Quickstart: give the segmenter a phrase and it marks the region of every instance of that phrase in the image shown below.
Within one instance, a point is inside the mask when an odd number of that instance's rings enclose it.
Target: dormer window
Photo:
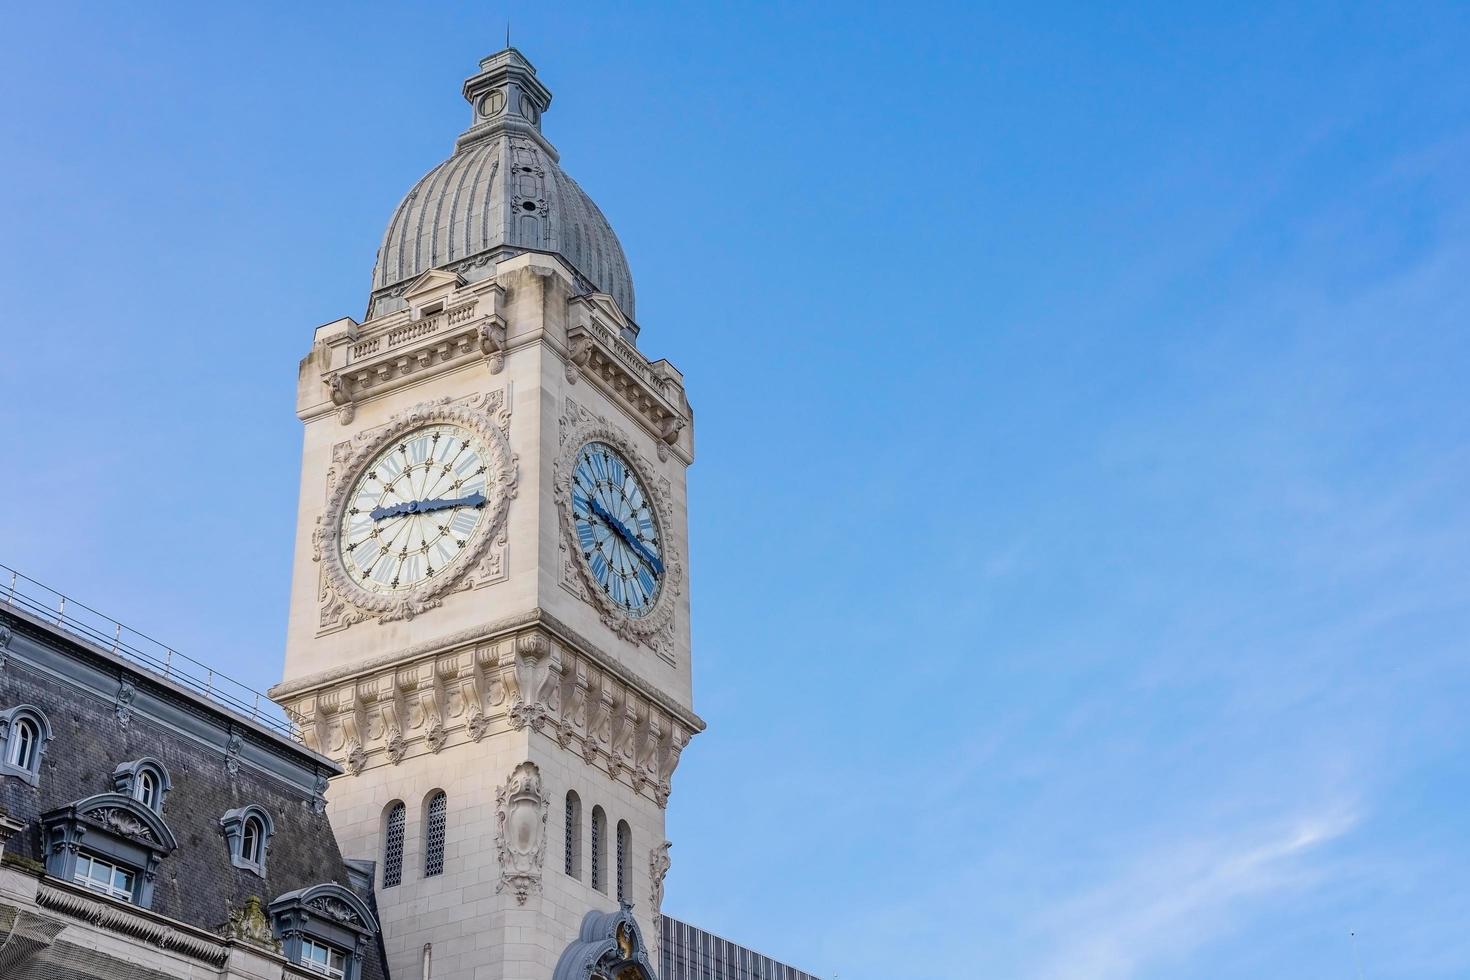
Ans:
[[[171,781],[166,769],[157,759],[146,757],[117,766],[113,773],[113,781],[116,792],[129,796],[156,813],[162,813],[166,796],[171,788]]]
[[[241,859],[248,864],[257,865],[262,864],[262,854],[264,830],[258,817],[252,816],[246,819],[242,836]]]
[[[46,870],[52,876],[146,908],[151,906],[154,885],[162,862],[176,847],[175,837],[159,815],[135,796],[118,792],[89,797],[42,814],[41,821]]]
[[[49,722],[36,706],[22,704],[0,713],[0,774],[18,777],[33,785],[38,785],[41,763],[45,748],[51,737]]]
[[[94,891],[129,902],[133,900],[135,872],[131,870],[84,852],[78,855],[74,879],[75,883]]]
[[[379,926],[367,905],[354,892],[334,883],[322,883],[281,895],[270,903],[268,910],[273,933],[282,941],[282,955],[300,969],[335,980],[361,980],[363,958],[376,941]]]
[[[230,811],[219,821],[227,842],[232,865],[264,877],[270,838],[273,832],[273,823],[269,814],[264,808],[254,804]]]

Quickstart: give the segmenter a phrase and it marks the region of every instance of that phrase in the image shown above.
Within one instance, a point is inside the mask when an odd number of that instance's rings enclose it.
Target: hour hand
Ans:
[[[421,513],[464,506],[480,507],[486,502],[483,494],[477,492],[460,498],[440,498],[422,501],[408,501],[393,505],[374,508],[368,515],[375,521],[405,514]]]

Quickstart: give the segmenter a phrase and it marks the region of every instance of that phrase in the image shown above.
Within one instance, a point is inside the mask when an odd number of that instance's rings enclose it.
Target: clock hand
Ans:
[[[588,497],[592,511],[623,539],[653,570],[656,575],[662,575],[664,570],[663,563],[626,526],[603,507],[596,499]]]
[[[478,492],[459,498],[441,498],[422,501],[409,501],[385,507],[374,508],[368,515],[375,521],[405,514],[422,513],[465,506],[479,507],[487,503],[484,495]]]

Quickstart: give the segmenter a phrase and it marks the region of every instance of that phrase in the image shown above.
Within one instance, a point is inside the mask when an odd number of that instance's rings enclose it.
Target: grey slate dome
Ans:
[[[525,252],[557,253],[578,272],[586,290],[609,293],[629,318],[635,317],[634,290],[628,265],[619,241],[600,209],[558,164],[558,153],[540,132],[540,116],[550,104],[552,94],[536,79],[534,67],[512,47],[481,60],[479,73],[466,80],[463,91],[473,111],[472,126],[458,138],[453,155],[417,182],[393,213],[376,259],[368,318],[404,308],[403,290],[423,272],[438,268],[456,272],[471,282],[489,277],[496,261]]]

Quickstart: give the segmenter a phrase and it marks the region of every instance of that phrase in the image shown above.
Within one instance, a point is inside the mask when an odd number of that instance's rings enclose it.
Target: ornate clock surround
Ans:
[[[562,585],[596,607],[603,623],[624,639],[644,644],[665,654],[683,574],[682,560],[670,530],[675,526],[669,479],[659,476],[652,465],[624,433],[604,417],[596,416],[567,398],[567,410],[561,421],[560,448],[553,477],[554,497],[561,531],[562,571]],[[605,442],[620,454],[646,489],[659,524],[665,571],[657,596],[647,612],[637,616],[631,615],[602,590],[581,553],[571,505],[571,486],[579,452],[590,442]]]
[[[380,623],[410,618],[441,605],[446,592],[470,587],[490,574],[491,543],[504,540],[509,502],[517,494],[518,460],[511,448],[508,432],[509,414],[502,389],[467,400],[442,399],[420,403],[394,417],[380,427],[355,434],[349,441],[340,445],[329,477],[328,502],[313,535],[313,559],[324,569],[322,626],[345,626],[374,616]],[[354,486],[368,465],[396,440],[418,428],[443,423],[458,425],[476,434],[486,449],[488,513],[476,529],[462,558],[447,569],[445,574],[401,594],[373,593],[358,586],[349,576],[335,541]]]

